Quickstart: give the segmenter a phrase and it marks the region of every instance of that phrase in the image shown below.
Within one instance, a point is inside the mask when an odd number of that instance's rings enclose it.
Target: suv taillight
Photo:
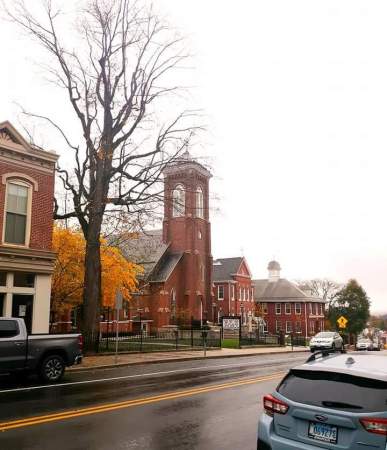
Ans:
[[[270,415],[274,413],[282,414],[286,414],[289,408],[287,404],[282,401],[277,399],[271,395],[265,395],[263,399],[263,405],[266,412]]]
[[[376,434],[387,436],[387,418],[373,418],[372,417],[368,418],[360,419],[361,424],[362,424],[366,431]]]
[[[80,334],[78,337],[78,341],[79,347],[82,352],[83,348],[83,336]]]

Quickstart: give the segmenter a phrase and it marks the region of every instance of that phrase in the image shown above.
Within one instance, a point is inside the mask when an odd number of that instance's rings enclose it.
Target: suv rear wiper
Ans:
[[[362,406],[346,403],[334,401],[323,401],[321,402],[323,406],[337,408],[344,408],[359,409],[363,409],[363,407]]]

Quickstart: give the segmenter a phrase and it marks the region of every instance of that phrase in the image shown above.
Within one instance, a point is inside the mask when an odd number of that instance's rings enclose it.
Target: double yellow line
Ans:
[[[0,431],[3,431],[51,422],[55,422],[73,418],[112,411],[131,407],[144,405],[157,402],[176,399],[230,388],[262,382],[277,379],[285,374],[281,372],[261,377],[249,379],[244,379],[237,381],[199,388],[195,388],[167,393],[156,396],[141,398],[86,408],[79,409],[53,414],[32,417],[0,423]]]

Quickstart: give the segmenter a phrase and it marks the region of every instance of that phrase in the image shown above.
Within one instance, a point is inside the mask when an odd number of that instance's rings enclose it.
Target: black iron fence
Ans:
[[[148,352],[192,350],[199,350],[205,348],[221,348],[221,336],[220,331],[214,330],[208,330],[204,335],[202,330],[194,329],[186,330],[171,330],[154,333],[148,333],[144,331],[137,333],[126,332],[114,333],[85,334],[83,336],[85,349],[90,352],[101,353],[111,353],[116,351],[116,345],[119,352]]]
[[[251,333],[244,334],[242,333],[240,341],[240,346],[248,346],[271,345],[276,346],[280,345],[280,336],[276,335],[263,334]]]

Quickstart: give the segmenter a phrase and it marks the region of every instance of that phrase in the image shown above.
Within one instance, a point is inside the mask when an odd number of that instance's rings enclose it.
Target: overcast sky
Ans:
[[[212,183],[213,192],[219,197],[215,206],[221,211],[212,215],[212,250],[214,258],[245,255],[254,277],[265,278],[267,262],[274,257],[281,263],[283,276],[292,279],[328,277],[342,283],[354,277],[362,284],[371,298],[373,311],[387,311],[387,26],[387,2],[383,0],[346,1],[288,0],[155,0],[155,4],[182,33],[188,36],[195,63],[194,77],[196,86],[193,98],[195,105],[203,108],[208,116],[209,130],[202,153],[211,158],[214,176]],[[62,108],[58,103],[59,95],[49,88],[31,61],[37,56],[35,45],[19,38],[17,29],[1,22],[0,37],[2,44],[0,79],[2,90],[0,121],[7,119],[18,126],[18,102],[36,111],[55,115],[61,120]],[[54,148],[56,142],[48,142]]]

